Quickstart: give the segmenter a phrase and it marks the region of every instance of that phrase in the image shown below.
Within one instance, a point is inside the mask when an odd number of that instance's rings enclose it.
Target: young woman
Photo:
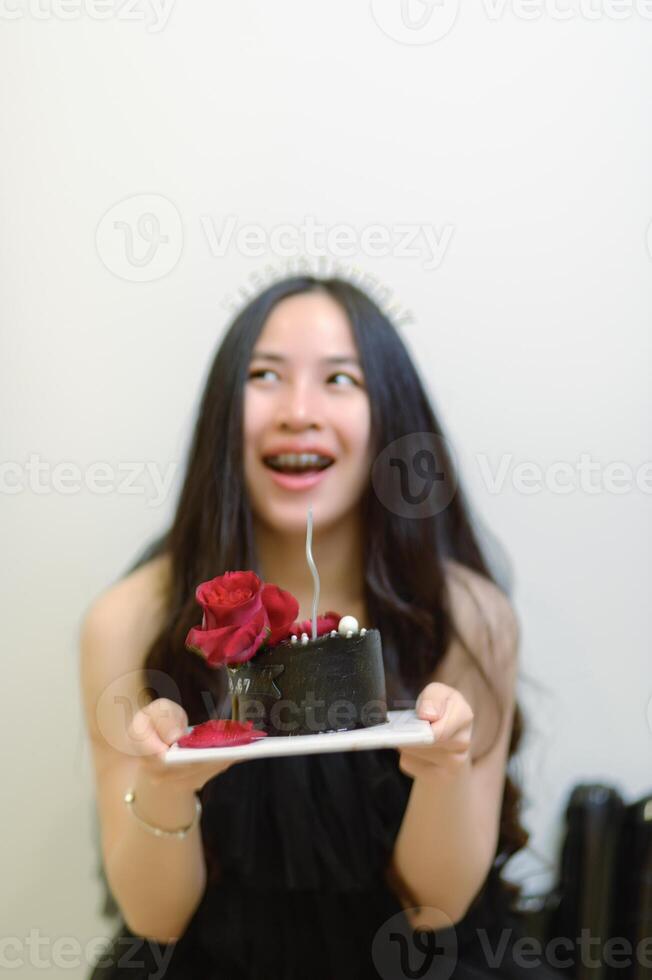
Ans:
[[[205,385],[180,497],[171,528],[130,572],[96,599],[84,616],[81,632],[81,680],[95,771],[104,870],[122,922],[110,953],[101,958],[92,978],[109,977],[295,978],[302,980],[419,976],[521,975],[533,978],[532,961],[520,969],[512,948],[522,926],[512,906],[516,890],[499,877],[504,861],[528,841],[519,821],[519,792],[505,772],[523,725],[515,697],[519,624],[507,596],[494,579],[479,545],[439,426],[417,372],[397,332],[369,296],[345,281],[296,277],[270,286],[238,314],[219,347]],[[202,621],[194,590],[199,583],[229,570],[250,569],[298,598],[300,620],[311,617],[312,579],[305,555],[307,504],[313,508],[313,552],[321,579],[319,611],[335,610],[381,632],[390,710],[413,705],[437,735],[432,746],[214,763],[165,770],[161,756],[187,725],[230,714],[224,671],[212,669],[183,645],[189,629]],[[401,438],[408,450],[436,438],[436,465],[451,499],[428,513],[396,500],[371,476],[383,449]],[[313,451],[334,460],[307,489],[280,479],[268,460],[279,453]],[[556,975],[542,964],[533,976]]]

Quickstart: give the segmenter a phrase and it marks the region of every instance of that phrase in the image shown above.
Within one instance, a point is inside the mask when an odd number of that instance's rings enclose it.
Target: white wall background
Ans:
[[[477,512],[511,553],[523,634],[523,671],[547,688],[521,687],[533,731],[521,760],[533,847],[511,866],[531,894],[552,884],[563,807],[577,781],[607,780],[631,799],[649,788],[652,713],[649,659],[651,571],[650,526],[650,292],[652,9],[641,0],[584,0],[426,5],[414,0],[412,27],[401,21],[399,0],[206,4],[127,5],[121,0],[2,0],[1,302],[4,352],[0,392],[3,426],[2,575],[5,678],[2,709],[3,874],[1,919],[6,961],[23,959],[14,976],[35,976],[39,955],[52,976],[85,977],[84,943],[115,928],[100,917],[92,829],[92,773],[79,702],[77,632],[82,611],[170,518],[199,391],[209,360],[239,298],[295,266],[267,236],[280,225],[290,224],[303,254],[300,227],[306,217],[328,228],[348,224],[358,247],[341,260],[345,275],[374,275],[396,311],[455,448]],[[234,238],[218,255],[206,227],[220,238],[230,215],[237,229],[255,223],[268,241],[260,255]],[[442,252],[433,264],[421,232],[406,256],[396,245],[402,225],[429,226]],[[383,225],[390,244],[376,256],[361,233],[371,225]],[[560,461],[576,471],[567,493],[546,485]],[[84,485],[96,461],[110,465],[105,494]],[[162,242],[145,223],[127,253],[127,235],[142,212],[153,213]],[[595,465],[590,493],[575,469],[584,454]],[[158,492],[144,465],[173,476],[167,492]],[[493,487],[482,464],[507,467],[503,484]],[[519,463],[539,467],[541,481],[519,482]],[[311,262],[332,269],[336,238]],[[131,489],[121,486],[128,462],[141,466]]]

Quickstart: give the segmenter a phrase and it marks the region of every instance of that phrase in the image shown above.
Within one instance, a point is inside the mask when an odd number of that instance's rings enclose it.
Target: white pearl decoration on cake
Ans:
[[[303,632],[301,636],[301,641],[302,645],[306,645],[309,641],[308,633],[304,632]]]
[[[359,629],[359,625],[357,620],[355,617],[346,615],[341,618],[338,624],[338,631],[340,635],[350,638],[354,633],[358,633]]]

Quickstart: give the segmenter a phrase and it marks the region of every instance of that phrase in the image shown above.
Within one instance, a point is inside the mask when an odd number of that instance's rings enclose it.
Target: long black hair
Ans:
[[[226,331],[208,371],[189,450],[184,479],[171,527],[142,555],[130,571],[159,554],[168,556],[171,574],[166,623],[147,653],[144,668],[149,677],[165,675],[174,680],[177,701],[185,708],[191,726],[212,717],[229,717],[230,702],[223,671],[215,671],[184,647],[188,630],[202,621],[195,594],[197,584],[229,570],[250,569],[260,572],[243,469],[243,392],[253,348],[271,311],[283,298],[319,290],[336,300],[348,316],[362,366],[370,402],[373,458],[393,441],[418,434],[438,439],[437,467],[445,486],[456,488],[449,501],[436,513],[413,520],[401,515],[401,507],[379,497],[370,479],[361,501],[364,535],[365,598],[371,624],[381,632],[390,706],[413,701],[440,661],[455,634],[463,644],[490,688],[493,682],[456,629],[446,596],[445,560],[450,558],[496,583],[495,576],[479,542],[445,437],[417,370],[396,328],[368,294],[344,279],[295,276],[270,285],[240,311]],[[496,861],[500,864],[527,843],[529,836],[520,823],[521,791],[506,774]],[[515,753],[522,735],[523,719],[517,703],[508,755]],[[153,697],[170,696],[152,684]],[[520,889],[506,882],[506,889],[516,897]]]

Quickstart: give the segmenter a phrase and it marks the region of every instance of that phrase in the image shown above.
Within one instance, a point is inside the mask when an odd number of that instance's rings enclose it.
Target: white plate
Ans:
[[[245,745],[229,747],[199,748],[179,747],[176,741],[168,750],[165,757],[166,764],[177,764],[224,759],[251,759],[265,757],[298,755],[329,752],[349,751],[431,744],[435,741],[430,722],[416,717],[415,709],[388,711],[388,721],[380,725],[346,732],[335,732],[301,736],[267,736]]]

